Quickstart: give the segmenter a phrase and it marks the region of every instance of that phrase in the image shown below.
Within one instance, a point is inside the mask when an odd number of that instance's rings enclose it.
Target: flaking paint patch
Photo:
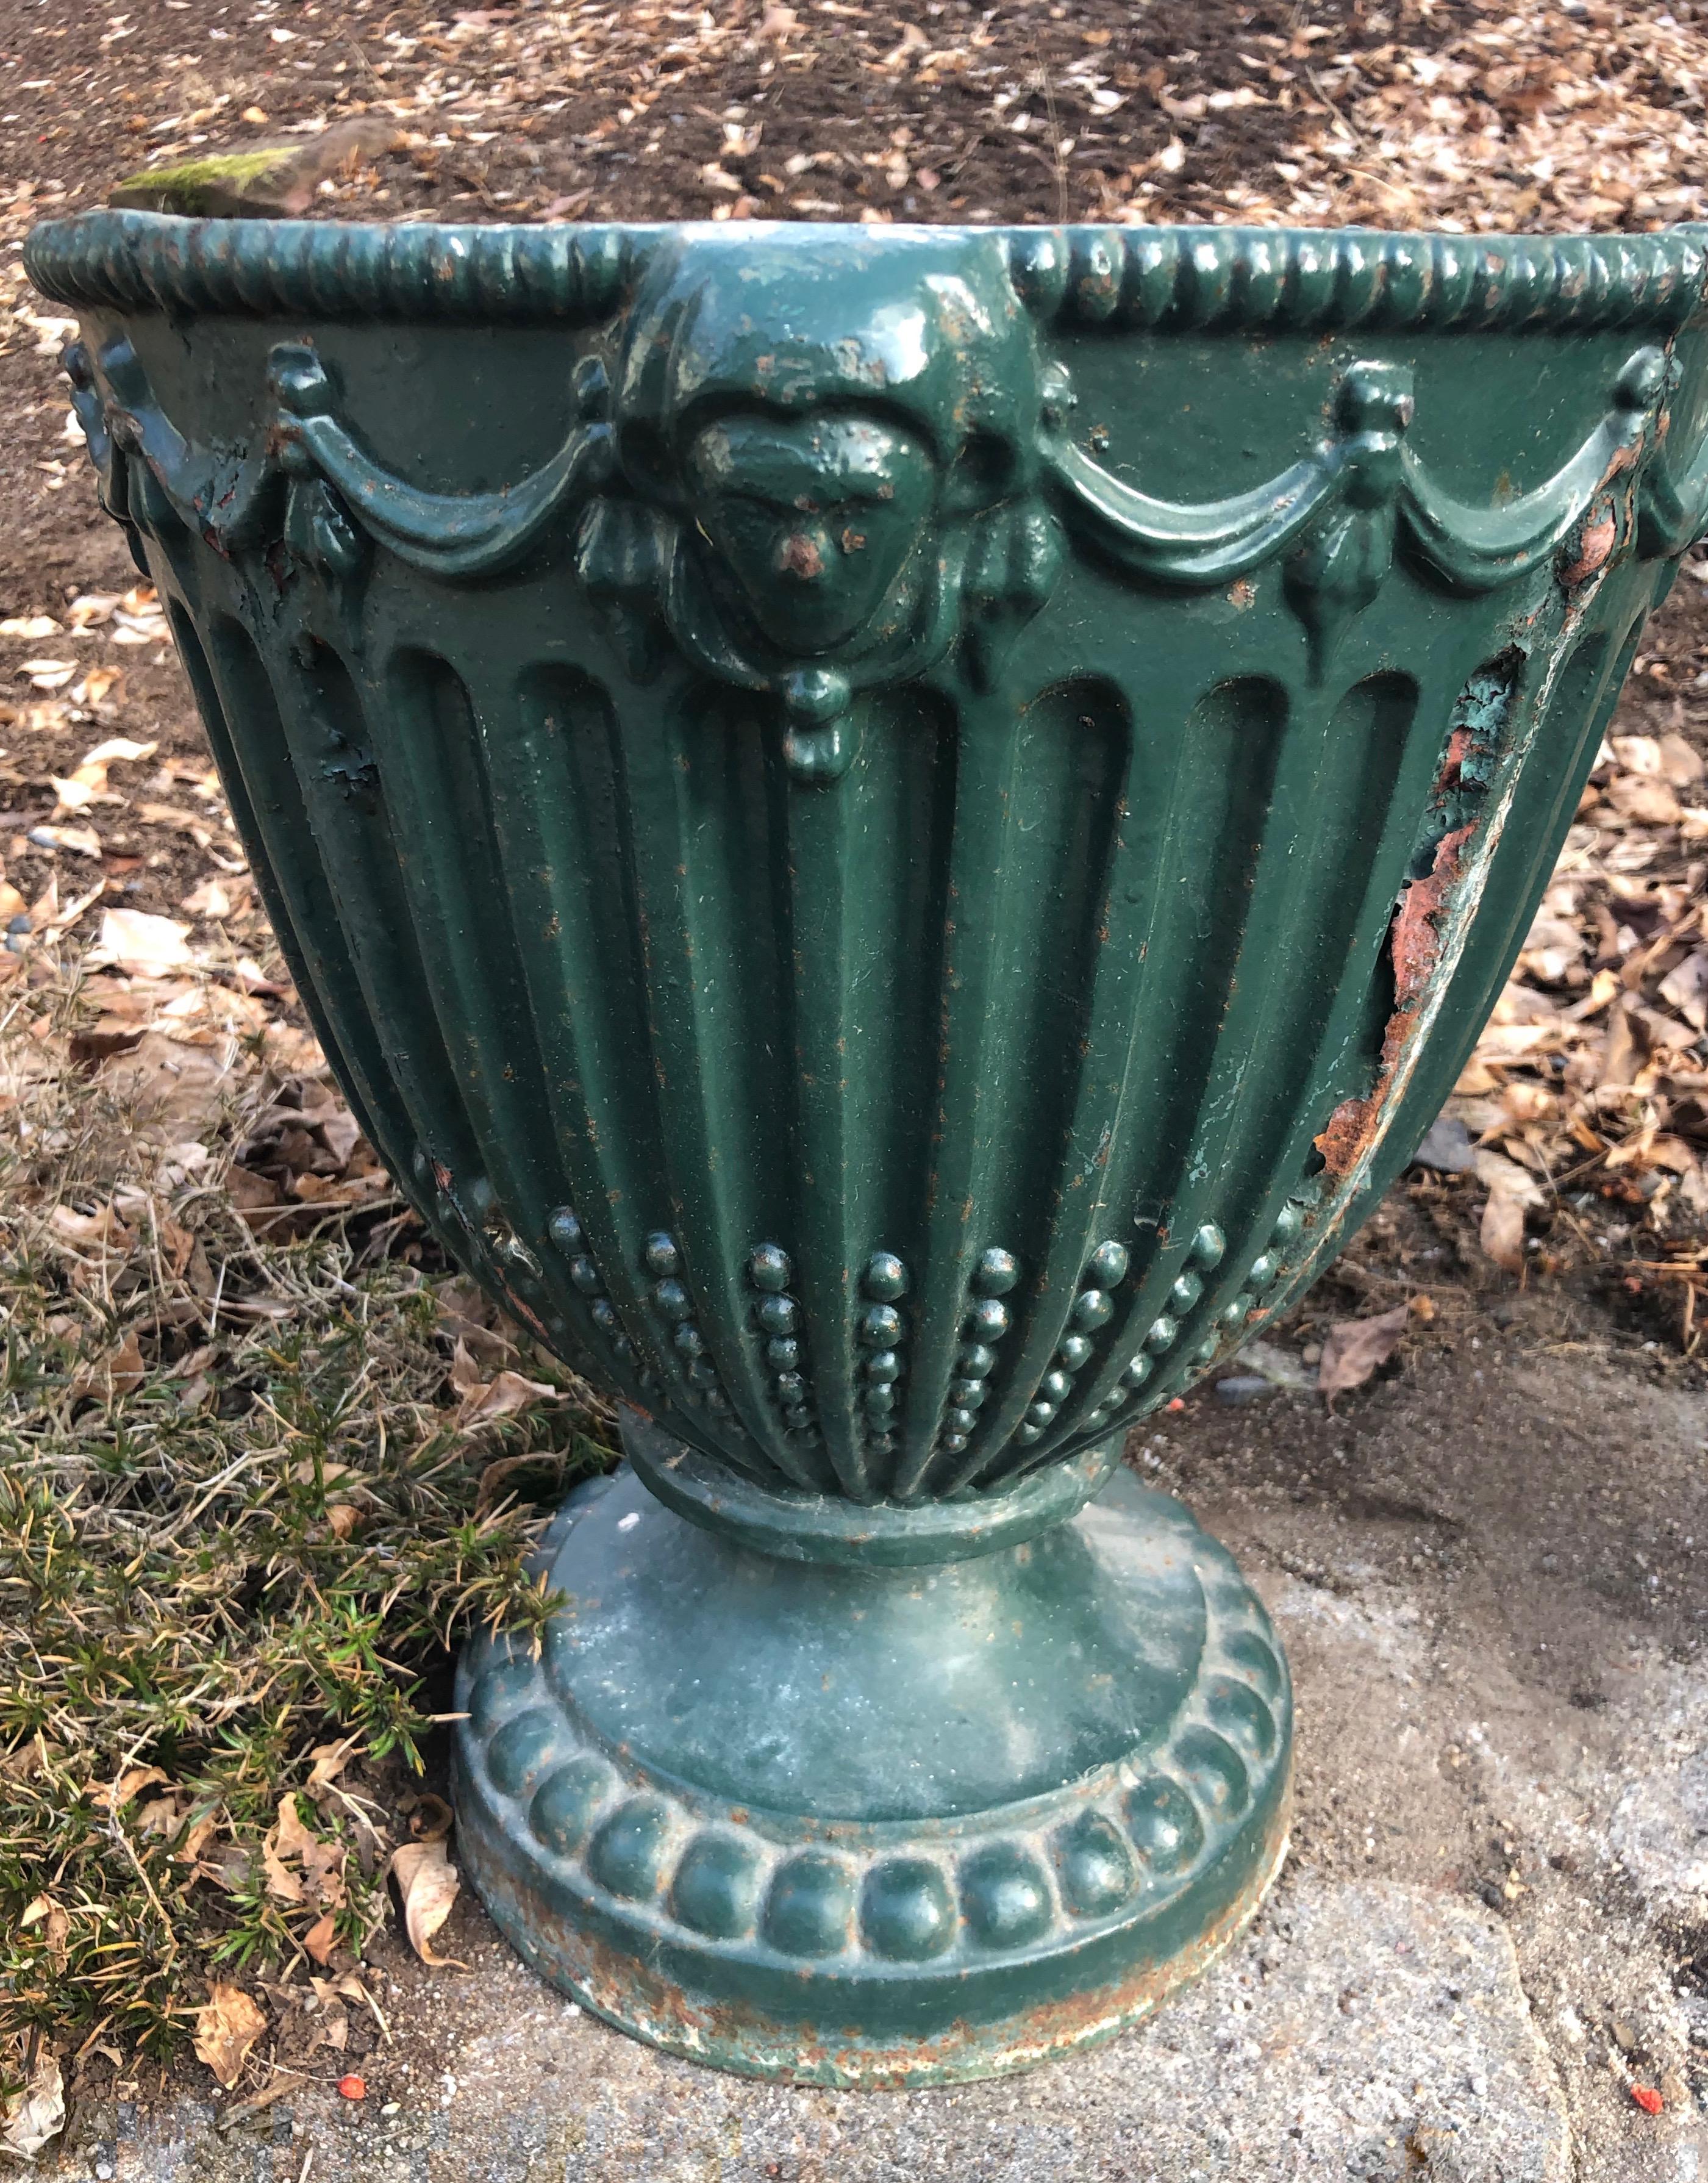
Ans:
[[[1343,1181],[1373,1141],[1406,1052],[1423,1022],[1420,1003],[1441,958],[1443,920],[1462,874],[1462,851],[1477,830],[1474,822],[1448,833],[1438,842],[1429,874],[1406,885],[1389,930],[1388,949],[1394,979],[1395,1006],[1386,1025],[1376,1081],[1369,1094],[1341,1103],[1315,1142],[1330,1177]],[[1450,743],[1449,770],[1456,775],[1464,751],[1454,747],[1467,731],[1460,730]]]

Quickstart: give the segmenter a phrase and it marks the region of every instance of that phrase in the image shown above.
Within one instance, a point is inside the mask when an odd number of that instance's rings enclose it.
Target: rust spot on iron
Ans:
[[[801,580],[814,580],[824,573],[823,558],[816,543],[809,536],[798,531],[790,533],[783,544],[779,556],[780,564],[785,572]]]
[[[824,2007],[822,1973],[803,1964],[794,1980],[802,1991],[801,2014],[793,2021],[734,1997],[690,1994],[646,1955],[610,1944],[522,1889],[500,1860],[482,1849],[474,1850],[475,1887],[503,1929],[556,1984],[568,1983],[595,2012],[666,2048],[746,2073],[795,2083],[879,2090],[929,2085],[966,2073],[970,2058],[1005,2070],[1090,2045],[1150,2014],[1173,1991],[1201,1975],[1247,1924],[1275,1877],[1286,1847],[1291,1803],[1290,1790],[1278,1799],[1248,1880],[1234,1900],[1183,1950],[1062,2001],[1020,2012],[996,2025],[965,2017],[951,2019],[933,2036],[878,2042],[863,2037],[855,2025],[813,2021],[814,2003]]]
[[[1476,829],[1468,824],[1444,836],[1437,846],[1429,875],[1407,885],[1395,915],[1390,939],[1390,953],[1395,972],[1396,1003],[1401,1010],[1412,1007],[1439,958],[1439,934],[1438,920],[1461,874],[1461,852]]]
[[[535,1312],[507,1286],[502,1291],[507,1306],[516,1317],[530,1327],[538,1339],[549,1348],[553,1338]]]
[[[1420,1025],[1418,1005],[1439,960],[1441,942],[1439,921],[1461,874],[1461,852],[1476,829],[1472,823],[1445,835],[1437,846],[1429,875],[1406,885],[1390,927],[1388,946],[1394,980],[1395,1006],[1386,1025],[1376,1081],[1368,1095],[1342,1102],[1314,1142],[1334,1180],[1345,1180],[1373,1141],[1402,1059]],[[1456,778],[1465,753],[1462,730],[1456,731],[1450,745],[1443,785]]]
[[[1604,507],[1604,511],[1585,525],[1581,535],[1578,558],[1561,570],[1561,584],[1568,588],[1575,587],[1603,568],[1613,551],[1618,535],[1618,524],[1611,507]]]

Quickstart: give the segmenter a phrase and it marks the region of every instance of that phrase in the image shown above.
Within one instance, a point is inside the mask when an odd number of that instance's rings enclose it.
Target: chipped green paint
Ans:
[[[163,594],[282,945],[352,1104],[424,1219],[511,1312],[621,1400],[629,1469],[564,1510],[543,1562],[571,1602],[538,1661],[479,1646],[462,1667],[461,1849],[492,1910],[530,1961],[640,2035],[722,2065],[825,2084],[926,2083],[1022,2066],[1134,2021],[1248,1917],[1284,1849],[1290,1726],[1285,1666],[1256,1603],[1219,1549],[1117,1469],[1123,1434],[1261,1325],[1337,1249],[1438,1111],[1528,925],[1649,611],[1708,517],[1700,236],[1514,239],[1145,231],[359,228],[92,214],[36,231],[30,275],[84,322],[67,366],[105,502]]]

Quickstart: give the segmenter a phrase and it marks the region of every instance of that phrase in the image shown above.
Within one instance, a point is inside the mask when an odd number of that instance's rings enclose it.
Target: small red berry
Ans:
[[[345,2099],[358,2101],[365,2097],[366,2089],[364,2080],[358,2075],[350,2072],[339,2079],[336,2088]]]

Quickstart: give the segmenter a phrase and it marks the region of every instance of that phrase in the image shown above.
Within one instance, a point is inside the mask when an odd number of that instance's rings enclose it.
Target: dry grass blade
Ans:
[[[253,1977],[293,1960],[344,1978],[386,1913],[385,1872],[438,1703],[422,1686],[463,1625],[518,1617],[536,1626],[546,1602],[524,1567],[540,1514],[517,1488],[554,1498],[565,1478],[607,1460],[601,1411],[463,1283],[452,1283],[456,1324],[501,1368],[479,1383],[498,1395],[478,1419],[460,1422],[469,1395],[435,1287],[441,1267],[302,1039],[183,1042],[231,997],[211,965],[194,965],[170,1034],[133,1030],[158,1003],[144,975],[91,970],[71,951],[33,953],[0,1009],[0,1308],[8,1335],[0,1399],[0,1644],[28,1669],[0,1688],[0,2060],[15,2089],[30,2039],[102,2031],[112,2051],[167,2056],[192,2036],[222,2082],[235,2083],[253,2024],[240,2003]],[[258,1186],[280,1219],[271,1235],[252,1225]],[[501,1464],[507,1495],[495,1510],[481,1497]]]

